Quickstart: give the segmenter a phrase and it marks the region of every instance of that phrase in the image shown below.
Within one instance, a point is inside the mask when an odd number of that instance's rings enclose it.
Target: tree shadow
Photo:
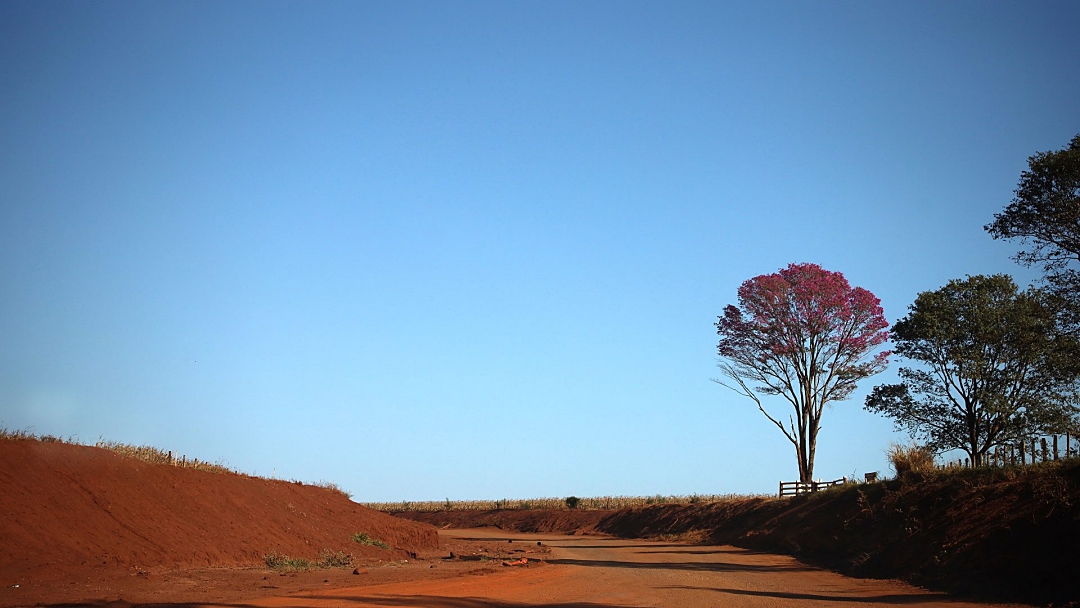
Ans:
[[[399,607],[448,608],[631,608],[627,606],[586,602],[574,602],[536,603],[518,602],[471,597],[453,597],[420,595],[412,596],[393,595],[389,596],[327,596],[307,596],[313,599],[322,599],[352,602],[377,606]]]
[[[906,594],[892,594],[868,596],[848,596],[772,591],[762,591],[691,586],[665,586],[658,588],[706,591],[712,591],[717,593],[794,600],[822,601],[889,604],[899,605],[923,603],[933,601],[951,600],[947,594],[929,592]]]
[[[715,549],[694,549],[663,551],[644,551],[641,553],[650,554],[675,554],[698,555],[718,555],[722,554],[741,555],[778,555],[775,553],[736,548],[719,548]],[[649,548],[649,546],[640,546],[643,548]]]
[[[627,544],[585,545],[575,545],[561,548],[576,549],[618,549],[633,548],[637,549],[660,548],[672,548],[687,547],[690,545],[680,544],[654,543],[648,544]],[[552,543],[544,545],[549,547],[560,548],[560,545]]]
[[[457,597],[418,595],[397,595],[343,596],[318,594],[295,597],[297,603],[292,608],[304,608],[310,600],[328,600],[346,604],[408,608],[418,607],[427,608],[632,608],[628,606],[586,602],[526,603],[471,597]],[[121,600],[99,600],[94,602],[54,604],[42,608],[258,608],[254,605],[246,603],[211,603],[203,602],[181,603],[132,603]],[[286,604],[283,608],[291,608]]]
[[[805,572],[815,570],[801,564],[781,565],[736,564],[728,562],[633,562],[606,560],[568,559],[549,559],[545,560],[548,564],[593,567],[602,567],[636,569],[652,569],[713,572],[746,572],[763,573],[786,572]]]

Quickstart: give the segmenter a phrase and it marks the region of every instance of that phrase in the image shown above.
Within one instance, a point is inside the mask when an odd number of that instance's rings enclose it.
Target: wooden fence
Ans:
[[[1052,435],[1032,437],[1016,443],[996,446],[983,455],[983,466],[1012,466],[1034,464],[1041,462],[1057,461],[1061,458],[1068,459],[1078,457],[1078,449],[1072,445],[1079,439],[1075,433],[1067,433],[1063,435]],[[971,466],[971,460],[965,457],[952,461],[947,461],[937,467],[942,469],[955,468],[966,468]]]
[[[846,477],[832,481],[792,482],[785,482],[781,481],[779,485],[779,497],[791,496],[795,496],[800,494],[811,493],[830,487],[847,483]]]

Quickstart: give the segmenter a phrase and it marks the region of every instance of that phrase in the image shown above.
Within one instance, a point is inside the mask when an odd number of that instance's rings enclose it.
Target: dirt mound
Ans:
[[[94,447],[56,443],[0,440],[0,513],[0,583],[6,586],[29,580],[61,580],[81,571],[122,568],[134,571],[262,564],[265,555],[273,552],[312,559],[323,550],[343,551],[357,556],[399,558],[413,552],[438,548],[438,533],[430,525],[406,521],[359,506],[340,493],[310,485],[230,474],[221,474],[143,462]],[[391,546],[391,550],[355,543],[350,537],[360,531]]]
[[[842,486],[813,495],[784,499],[749,498],[699,504],[646,506],[610,512],[562,510],[558,511],[403,513],[399,516],[457,527],[496,525],[508,530],[557,532],[592,531],[623,537],[671,537],[784,553],[849,574],[877,578],[899,578],[930,588],[981,598],[1057,606],[1080,604],[1080,558],[1080,460],[1009,470],[967,470],[933,475],[925,479]]]
[[[526,533],[597,533],[600,522],[617,511],[597,510],[451,510],[447,511],[423,512],[414,511],[394,512],[395,516],[431,524],[440,528],[475,528],[492,527]]]

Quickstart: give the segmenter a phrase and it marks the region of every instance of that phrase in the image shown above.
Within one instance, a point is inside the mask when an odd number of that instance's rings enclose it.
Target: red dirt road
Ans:
[[[627,606],[785,606],[899,604],[962,607],[975,605],[894,582],[855,579],[804,565],[793,558],[724,546],[699,546],[552,533],[538,535],[512,534],[495,529],[437,531],[434,526],[393,517],[354,504],[341,494],[303,484],[200,471],[138,461],[99,448],[34,441],[0,441],[0,606],[92,606],[99,608],[228,606],[235,607],[423,606],[449,608],[553,606],[564,608],[615,608]],[[350,567],[297,572],[268,570],[262,556],[272,552],[312,559],[324,550],[354,554]],[[392,549],[359,544],[350,538],[360,530],[391,545]],[[564,529],[569,510],[545,515],[541,524]],[[574,512],[577,532],[595,526]],[[1075,527],[1060,526],[1066,547]],[[529,560],[525,566],[502,566],[523,557]],[[977,560],[969,556],[962,563],[978,570]],[[1041,540],[1033,546],[1057,546]]]
[[[795,605],[799,608],[877,606],[889,604],[923,607],[975,608],[984,604],[960,601],[893,581],[855,579],[805,565],[789,557],[750,551],[728,546],[702,546],[585,536],[512,534],[489,530],[441,530],[446,541],[478,540],[502,542],[514,540],[505,546],[533,546],[541,540],[551,551],[545,563],[525,567],[500,567],[497,572],[481,575],[307,591],[284,596],[258,598],[238,603],[187,604],[183,606],[222,606],[312,608],[423,607],[432,608],[522,608],[529,607],[590,608],[720,606],[770,607]]]

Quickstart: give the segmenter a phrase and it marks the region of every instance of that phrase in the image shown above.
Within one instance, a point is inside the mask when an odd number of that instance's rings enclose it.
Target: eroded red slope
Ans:
[[[32,577],[62,578],[75,571],[104,568],[153,569],[259,564],[270,551],[311,559],[324,549],[374,557],[377,553],[392,558],[393,552],[352,542],[351,536],[358,531],[387,543],[399,552],[428,550],[438,547],[437,531],[430,525],[402,520],[355,504],[339,493],[297,483],[207,472],[142,462],[94,447],[33,441],[0,441],[0,581]]]

